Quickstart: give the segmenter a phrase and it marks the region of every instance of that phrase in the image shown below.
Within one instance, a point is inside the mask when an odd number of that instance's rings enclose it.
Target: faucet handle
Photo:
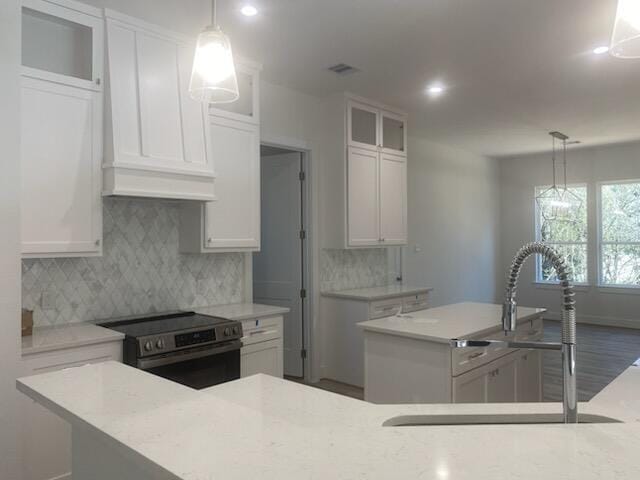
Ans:
[[[515,331],[517,326],[517,304],[513,297],[503,303],[502,316],[503,329],[505,332]]]

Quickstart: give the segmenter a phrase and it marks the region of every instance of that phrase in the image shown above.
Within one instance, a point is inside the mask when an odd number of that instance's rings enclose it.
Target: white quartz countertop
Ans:
[[[124,334],[113,330],[108,329],[89,323],[76,323],[57,326],[39,326],[33,328],[33,335],[22,338],[22,356],[51,351],[77,347],[112,342],[124,340]]]
[[[196,308],[195,311],[200,314],[216,316],[230,320],[238,321],[265,317],[275,315],[282,315],[289,312],[289,308],[283,307],[251,303],[239,303],[237,304],[230,304],[213,306],[200,308]]]
[[[408,295],[415,295],[429,292],[433,289],[429,287],[417,287],[405,285],[387,285],[387,286],[364,288],[352,289],[337,291],[322,292],[322,296],[367,301],[372,301]]]
[[[280,480],[370,479],[489,480],[637,480],[640,476],[640,367],[631,367],[590,402],[579,406],[581,412],[613,416],[627,423],[563,425],[524,425],[399,427],[382,427],[383,421],[400,414],[557,413],[561,411],[560,403],[409,405],[375,405],[276,378],[258,375],[197,391],[113,361],[18,379],[18,389],[85,432],[100,436],[104,446],[122,452],[148,470],[163,472],[157,479],[204,480],[236,480],[245,479]]]
[[[427,309],[407,314],[357,323],[364,330],[443,343],[447,343],[454,338],[461,338],[480,337],[491,333],[500,331],[502,327],[501,317],[502,313],[502,306],[495,304],[466,302]],[[517,322],[524,322],[538,316],[547,310],[538,308],[518,307],[517,312]]]

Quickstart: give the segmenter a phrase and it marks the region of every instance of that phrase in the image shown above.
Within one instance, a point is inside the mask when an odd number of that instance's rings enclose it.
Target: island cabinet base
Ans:
[[[453,349],[446,343],[370,331],[364,331],[364,372],[365,376],[364,397],[366,401],[379,404],[533,402],[542,401],[542,357],[540,351],[516,349],[488,350],[483,348]],[[514,335],[517,339],[534,341],[542,338],[543,333],[542,318],[537,318],[521,324]],[[501,333],[497,332],[482,338],[498,338]]]
[[[108,441],[104,434],[92,431],[86,428],[74,426],[72,430],[72,462],[73,480],[181,480],[176,476],[153,463],[138,456],[130,449]]]

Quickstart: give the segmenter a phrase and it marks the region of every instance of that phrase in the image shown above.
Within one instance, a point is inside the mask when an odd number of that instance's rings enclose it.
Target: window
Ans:
[[[599,230],[600,236],[600,281],[601,285],[640,287],[640,181],[600,185],[600,194]]]
[[[548,186],[536,187],[536,240],[544,243],[550,246],[563,256],[572,272],[574,283],[587,283],[587,185],[568,186],[571,195],[564,198],[558,198],[552,194],[546,194],[551,191]],[[546,282],[553,283],[558,281],[555,270],[549,261],[537,255],[536,280],[540,282]],[[542,194],[544,198],[537,198]]]

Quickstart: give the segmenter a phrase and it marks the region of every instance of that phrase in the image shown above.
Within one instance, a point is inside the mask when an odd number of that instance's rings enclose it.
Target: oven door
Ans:
[[[240,378],[240,349],[242,344],[239,340],[227,343],[193,348],[162,355],[137,360],[137,367],[141,369],[178,383],[197,389],[201,389]]]

